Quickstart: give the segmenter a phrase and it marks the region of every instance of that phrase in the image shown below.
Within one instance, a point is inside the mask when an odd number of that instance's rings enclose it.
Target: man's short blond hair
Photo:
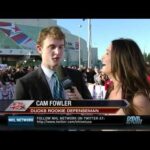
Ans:
[[[37,39],[37,43],[38,45],[42,45],[44,40],[45,40],[47,36],[49,36],[53,38],[53,39],[64,40],[65,43],[65,35],[62,31],[58,26],[51,26],[49,27],[43,28],[39,34],[38,38]]]

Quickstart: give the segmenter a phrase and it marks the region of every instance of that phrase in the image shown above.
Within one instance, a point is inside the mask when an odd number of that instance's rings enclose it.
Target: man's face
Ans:
[[[49,68],[50,69],[55,69],[60,63],[62,56],[63,58],[64,48],[64,41],[63,39],[61,40],[51,38],[53,37],[47,36],[45,40],[43,42],[42,46],[38,45],[37,44],[37,49],[40,54],[41,54],[42,60],[42,65],[44,65],[44,66]]]

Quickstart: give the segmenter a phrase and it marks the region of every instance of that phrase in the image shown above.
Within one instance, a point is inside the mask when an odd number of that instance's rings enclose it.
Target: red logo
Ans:
[[[15,102],[10,105],[10,109],[15,110],[24,110],[25,108],[25,107],[24,103],[20,102]]]

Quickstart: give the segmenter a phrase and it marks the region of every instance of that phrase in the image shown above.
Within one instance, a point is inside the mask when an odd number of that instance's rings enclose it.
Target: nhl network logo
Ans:
[[[126,124],[131,125],[141,125],[143,120],[139,117],[141,116],[127,116]]]

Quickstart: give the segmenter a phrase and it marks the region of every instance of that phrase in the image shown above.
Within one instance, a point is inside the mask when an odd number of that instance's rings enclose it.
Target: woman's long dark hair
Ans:
[[[133,99],[135,95],[136,94],[141,93],[146,96],[149,97],[150,95],[150,84],[148,83],[147,76],[148,74],[143,56],[139,47],[133,40],[129,39],[118,39],[112,41],[111,60],[112,73],[115,79],[118,77],[121,83],[122,87],[122,99],[126,99],[130,104],[130,106],[129,107],[124,109],[125,114],[129,115],[133,115],[137,114],[136,109],[133,105]],[[107,97],[110,92],[111,92],[112,88],[111,86],[110,89],[108,90]]]

